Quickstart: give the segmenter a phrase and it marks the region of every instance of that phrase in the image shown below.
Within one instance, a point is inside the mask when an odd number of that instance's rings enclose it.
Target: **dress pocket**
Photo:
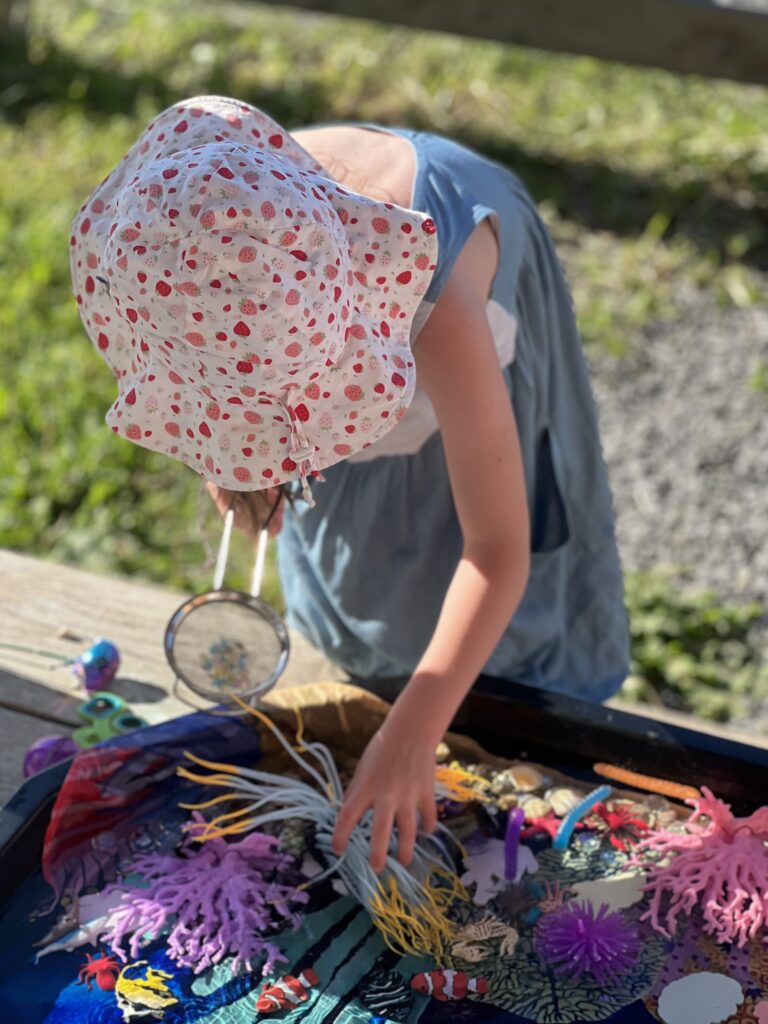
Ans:
[[[534,488],[531,503],[531,553],[534,561],[538,555],[546,555],[556,552],[568,542],[571,534],[567,511],[560,480],[560,455],[556,440],[546,428],[541,434],[536,447],[534,474]]]

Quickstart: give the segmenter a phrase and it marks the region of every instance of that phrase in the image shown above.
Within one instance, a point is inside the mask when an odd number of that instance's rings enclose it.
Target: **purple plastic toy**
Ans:
[[[120,664],[120,656],[117,647],[109,640],[102,638],[97,638],[89,649],[72,663],[72,671],[79,678],[88,694],[105,689],[115,676]]]
[[[40,772],[47,768],[72,756],[80,749],[71,737],[53,734],[41,737],[32,744],[25,755],[22,768],[23,776],[27,778]]]
[[[635,928],[617,912],[611,912],[607,904],[602,904],[596,913],[591,901],[569,901],[558,909],[541,917],[536,928],[535,943],[538,953],[557,974],[567,975],[570,981],[576,982],[586,973],[591,974],[600,985],[614,981],[632,968],[641,944]]]
[[[525,813],[523,808],[517,807],[510,810],[508,818],[505,836],[505,876],[508,881],[515,882],[517,878],[518,864],[518,855],[520,843],[521,833],[525,820]]]

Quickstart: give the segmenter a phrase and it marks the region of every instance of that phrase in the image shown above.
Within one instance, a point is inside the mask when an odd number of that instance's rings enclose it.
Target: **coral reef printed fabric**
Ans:
[[[59,796],[47,837],[43,871],[27,880],[0,916],[0,999],[2,1019],[27,1024],[249,1024],[266,1017],[305,1024],[495,1022],[502,1024],[649,1024],[660,1021],[677,1024],[674,983],[693,978],[692,991],[723,992],[732,1003],[725,1012],[707,1005],[700,1020],[730,1024],[758,1020],[768,999],[768,950],[759,937],[741,947],[718,944],[703,931],[700,917],[683,918],[675,938],[667,939],[642,919],[649,901],[632,879],[631,850],[619,848],[625,836],[587,827],[577,833],[563,854],[551,848],[548,815],[527,828],[515,882],[504,881],[503,827],[479,829],[464,810],[456,815],[456,831],[463,830],[470,901],[456,905],[450,913],[458,928],[449,963],[440,965],[390,952],[367,912],[328,878],[310,889],[307,901],[292,906],[268,937],[285,959],[269,963],[266,977],[258,955],[235,971],[231,954],[199,971],[195,960],[193,922],[186,928],[183,965],[165,926],[134,944],[123,941],[124,960],[106,942],[107,923],[127,886],[151,896],[163,880],[141,877],[141,867],[167,863],[196,857],[182,828],[190,813],[178,807],[211,795],[174,774],[189,748],[209,759],[253,767],[259,759],[259,733],[239,720],[200,713],[116,739],[78,756]],[[639,939],[631,966],[607,984],[586,973],[575,983],[542,961],[537,946],[537,922],[561,909],[567,892],[620,911]],[[283,834],[281,850],[265,839],[236,840],[252,871],[268,863],[281,902],[295,880],[284,862],[290,852],[309,874],[305,836],[301,829]],[[429,998],[412,989],[410,980],[422,974],[422,986],[450,987],[437,966],[458,972],[449,983],[469,993],[458,1002]],[[277,996],[289,989],[300,994],[273,1013],[255,1008],[266,987]],[[222,840],[206,854],[208,866],[230,853]],[[53,909],[51,886],[61,899]],[[487,991],[473,991],[484,978]]]

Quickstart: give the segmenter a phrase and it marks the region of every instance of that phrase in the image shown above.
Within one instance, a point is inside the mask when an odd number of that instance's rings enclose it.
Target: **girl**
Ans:
[[[398,694],[388,718],[363,755],[339,817],[334,841],[340,851],[361,814],[373,808],[372,864],[381,869],[393,826],[397,826],[400,859],[409,863],[417,828],[434,828],[434,749],[480,672],[599,700],[617,691],[627,671],[628,637],[611,503],[588,378],[568,292],[553,247],[526,191],[512,172],[440,136],[372,125],[332,125],[288,133],[262,112],[238,101],[207,96],[178,104],[161,114],[82,207],[73,227],[71,258],[76,296],[87,331],[116,376],[119,394],[106,419],[121,436],[184,461],[202,475],[222,510],[240,493],[240,510],[280,528],[278,559],[290,622],[356,678],[394,680]],[[282,497],[287,487],[297,498],[283,516]]]

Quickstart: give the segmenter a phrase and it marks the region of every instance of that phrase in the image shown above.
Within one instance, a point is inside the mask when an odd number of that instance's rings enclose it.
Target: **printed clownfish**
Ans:
[[[309,989],[318,985],[318,977],[312,969],[307,969],[295,977],[291,975],[286,975],[264,988],[258,997],[256,1004],[257,1011],[267,1014],[293,1008],[309,999]]]
[[[411,978],[411,987],[416,991],[440,1001],[461,1000],[469,993],[481,995],[487,991],[487,982],[485,978],[471,979],[465,972],[448,969],[420,973]]]

